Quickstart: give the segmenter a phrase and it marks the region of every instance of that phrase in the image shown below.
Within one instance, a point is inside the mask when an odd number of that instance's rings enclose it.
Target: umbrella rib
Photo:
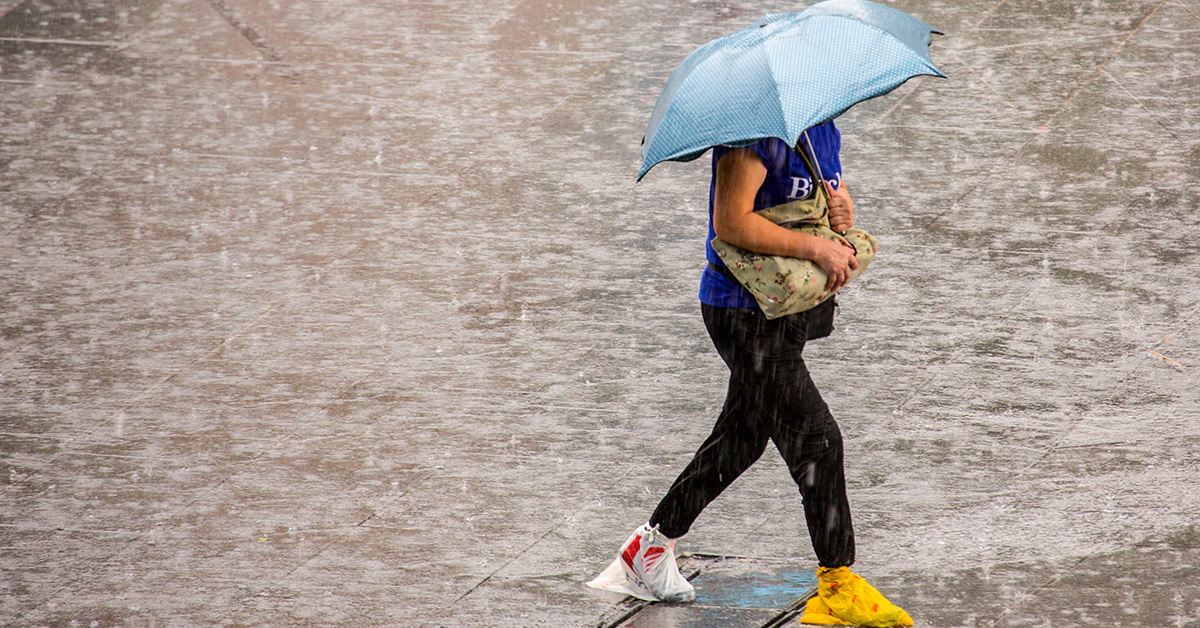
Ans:
[[[643,162],[636,179],[640,181],[655,165],[664,161],[691,161],[715,146],[728,145],[738,146],[773,137],[795,146],[803,130],[835,119],[857,103],[889,93],[918,75],[946,77],[929,56],[928,45],[934,29],[919,19],[895,9],[881,7],[881,16],[846,13],[841,6],[823,11],[770,15],[742,30],[708,42],[684,59],[668,80],[653,111],[642,144]],[[851,45],[840,65],[848,79],[817,61]],[[790,19],[776,28],[761,30],[782,16]],[[873,51],[878,63],[868,63],[865,55]],[[881,121],[912,94],[908,95],[885,113]],[[845,0],[851,5],[860,0]]]

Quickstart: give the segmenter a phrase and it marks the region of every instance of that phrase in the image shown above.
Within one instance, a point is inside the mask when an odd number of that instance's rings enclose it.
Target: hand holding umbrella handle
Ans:
[[[849,228],[853,226],[853,203],[845,189],[844,181],[840,186],[840,190],[835,192],[830,181],[824,178],[813,146],[806,129],[802,134],[802,138],[808,146],[808,154],[804,153],[798,142],[796,148],[797,152],[803,160],[818,184],[822,186],[826,194],[827,206],[827,215],[831,223],[830,227],[843,236]]]
[[[836,192],[831,183],[826,179],[823,183],[828,199],[827,203],[830,226],[833,230],[844,236],[849,228],[853,226],[853,202],[843,184]]]

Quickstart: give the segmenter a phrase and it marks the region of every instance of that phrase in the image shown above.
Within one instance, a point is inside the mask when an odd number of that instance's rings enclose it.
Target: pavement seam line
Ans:
[[[451,607],[491,580],[497,574],[515,561],[547,537],[554,529],[549,527],[545,532],[522,550],[488,575],[475,585],[446,605],[447,607]]]
[[[544,539],[553,530],[550,529],[512,558],[446,606],[452,606],[463,599],[488,582],[498,573]],[[544,114],[514,134],[514,138],[518,139],[558,112],[579,90],[574,90],[564,96]],[[340,259],[348,258],[350,254],[366,244],[395,230],[397,226],[386,227],[362,240]],[[626,57],[629,50],[637,44],[631,44],[591,74],[593,78],[609,70],[617,61]],[[414,205],[413,208],[420,207],[451,186],[454,182],[447,182]],[[492,151],[476,159],[476,163],[484,163],[492,157],[503,152],[503,148],[498,145]],[[675,14],[686,3],[682,1],[677,3],[670,13]]]
[[[1069,420],[1066,429],[1058,435],[1050,446],[1041,451],[1041,455],[1021,470],[1022,475],[1041,465],[1053,453],[1060,450],[1065,439],[1082,423],[1088,418],[1080,416]],[[1140,347],[1118,359],[1117,364],[1126,363],[1140,356],[1144,357],[1141,351],[1144,349],[1165,359],[1165,356],[1156,353],[1153,348],[1161,345],[1163,341],[1157,341],[1147,347]],[[1135,362],[1126,368],[1123,375],[1116,380],[1122,383],[1141,368],[1141,363]],[[1200,307],[1196,307],[1183,320],[1195,320],[1200,313]],[[1192,326],[1188,322],[1183,328],[1167,337],[1168,338],[1188,331]]]
[[[7,353],[0,357],[0,365],[2,365],[19,354],[31,345],[49,333],[49,330],[44,330],[25,342],[12,349]],[[2,374],[3,370],[0,370],[0,374]]]
[[[1070,104],[1076,96],[1092,83],[1096,75],[1102,72],[1106,74],[1105,67],[1110,61],[1117,57],[1123,48],[1146,24],[1168,0],[1160,0],[1159,4],[1145,16],[1133,30],[1129,32],[1109,57],[1096,68],[1083,83],[1076,88],[1071,94],[1039,129],[1048,131],[1054,121]],[[937,379],[949,363],[953,362],[965,349],[965,345],[962,345],[924,382],[915,388],[896,410],[901,410],[924,389]],[[962,201],[974,193],[983,183],[976,184],[952,202],[949,207],[925,223],[924,228],[927,228],[960,205]],[[1045,458],[1075,426],[1073,424],[1055,443],[1043,451],[1043,455],[1026,467],[1023,471],[1028,471],[1042,462]],[[1037,133],[1029,137],[1022,145],[1012,152],[1013,158],[1019,156],[1041,133]],[[1018,305],[1015,301],[1004,313],[1012,311]]]
[[[231,7],[223,0],[206,0],[207,4],[224,18],[224,20],[248,42],[268,61],[280,67],[284,75],[289,81],[301,83],[303,82],[300,76],[292,66],[286,62],[280,54],[251,26]]]
[[[633,618],[637,614],[649,607],[661,603],[657,600],[652,601],[644,600],[626,595],[621,601],[614,605],[614,608],[622,604],[630,605],[630,608],[615,619],[606,623],[603,616],[597,628],[616,628]],[[698,577],[702,571],[702,567],[698,567],[685,576],[686,580],[691,581]],[[686,553],[680,557],[695,556],[699,554]]]
[[[291,292],[273,303],[261,313],[203,355],[194,359],[137,397],[122,409],[121,414],[163,387],[188,368],[216,353],[235,338],[288,302],[303,290],[315,284],[322,274],[334,266],[351,258],[355,252],[397,230],[399,226],[391,225],[368,234],[344,253],[323,266]],[[575,90],[563,97],[541,117],[531,122],[523,129],[513,136],[519,138],[530,130],[561,109],[580,90]],[[491,579],[494,575],[543,539],[549,531],[482,581],[460,596],[455,602],[464,598]],[[414,209],[421,207],[453,185],[456,181],[448,181],[408,207]],[[598,76],[609,69],[617,60],[625,58],[632,44],[593,73],[593,77]],[[503,147],[497,146],[492,151],[477,158],[476,163],[482,163],[503,151]],[[672,12],[676,12],[685,2],[678,2]],[[211,4],[221,0],[205,0]],[[89,435],[100,429],[98,425]]]
[[[912,390],[906,399],[895,410],[901,410],[919,394],[939,377],[949,364],[953,363],[966,349],[966,345],[961,343],[958,347],[945,362],[941,363],[930,375],[925,381]],[[963,200],[970,196],[982,186],[982,181],[973,186],[951,203],[949,207],[935,216],[924,225],[926,229],[941,218],[959,206]],[[1018,148],[1011,152],[1011,159],[1017,159],[1033,141],[1043,133],[1035,133],[1025,140]],[[1014,299],[1011,304],[999,313],[1006,314],[1013,311],[1022,301]],[[1027,471],[1035,466],[1053,449],[1054,444],[1049,449],[1045,450],[1040,458],[1025,469]],[[1086,83],[1078,89],[1083,90]],[[1160,6],[1168,0],[1162,0]],[[1068,433],[1074,426],[1068,428]],[[1065,102],[1063,108],[1067,107]]]
[[[352,526],[335,528],[330,530],[330,538],[308,557],[302,559],[291,569],[286,572],[280,579],[286,580],[298,571],[306,567],[319,557],[335,543],[334,535],[349,529],[362,527],[371,520],[379,513],[373,508],[371,514]],[[414,488],[435,474],[436,469],[432,469],[425,474],[410,483],[396,499],[402,498]],[[256,598],[264,595],[270,597],[270,582],[254,590],[250,598]],[[172,519],[199,501],[210,490],[206,490],[171,516]],[[228,484],[228,478],[224,478],[215,488]],[[286,439],[289,435],[283,435],[271,447]],[[261,452],[250,460],[258,460],[265,452]],[[228,617],[231,612],[221,615],[223,619]]]
[[[902,97],[877,118],[873,124],[864,131],[871,131],[877,129],[883,122],[887,118],[911,97],[919,91],[923,87],[925,82],[922,81]]]
[[[995,15],[1003,5],[1007,4],[1007,0],[1001,0],[995,4],[992,9],[985,14],[980,21],[967,31],[967,33],[971,33],[977,31]]]
[[[1138,98],[1127,88],[1107,71],[1107,69],[1101,68],[1099,71],[1116,85],[1160,126],[1183,148],[1188,148],[1188,145],[1184,142],[1156,115]]]
[[[307,286],[307,281],[299,286],[286,296],[272,304],[255,318],[245,324],[228,337],[222,340],[206,353],[191,360],[183,367],[168,375],[129,402],[116,413],[116,436],[123,437],[125,416],[129,410],[173,380],[179,375],[192,366],[215,355],[219,350],[290,299],[295,294]],[[60,449],[44,465],[50,465],[64,455],[87,455],[90,453],[70,448],[71,444],[77,442],[79,438],[66,438],[60,442]],[[84,437],[94,435],[110,422],[99,422],[95,428],[84,433]],[[283,435],[270,446],[272,447],[291,435]],[[195,499],[187,505],[195,504]],[[223,481],[216,486],[223,485]]]
[[[479,597],[474,598],[477,599],[479,599]],[[402,359],[404,358],[399,358]],[[282,319],[282,316],[281,317]],[[186,375],[185,376],[186,378]]]
[[[331,267],[351,258],[353,254],[369,244],[397,230],[397,225],[382,228],[365,236],[345,252],[324,265],[291,292],[273,303],[268,308],[204,354],[192,360],[133,399],[119,411],[118,416],[123,416],[125,412],[157,391],[193,365],[212,356],[224,346],[275,310],[288,302],[303,289],[308,287]],[[561,109],[579,90],[575,90],[562,98],[541,117],[531,122],[523,129],[513,135],[518,138]],[[433,190],[408,208],[413,209],[421,207],[456,183],[452,180]],[[592,74],[593,78],[606,71],[618,60],[624,57],[635,44],[631,44]],[[498,146],[491,151],[477,158],[475,163],[483,163],[504,150]],[[105,178],[101,175],[93,175],[85,185],[80,185],[73,193]],[[206,0],[217,12],[222,13],[213,2],[224,4],[223,0]],[[680,1],[670,13],[676,13],[685,2]],[[84,435],[95,434],[104,425],[102,424]],[[56,455],[48,462],[53,463],[62,453]],[[505,18],[500,18],[493,25],[500,23]]]
[[[1194,12],[1185,4],[1180,0],[1176,0],[1175,4],[1181,7],[1184,11],[1188,13],[1194,18],[1200,21],[1200,17]]]
[[[1086,80],[1073,91],[1054,113],[1043,123],[1043,127],[1050,127],[1057,118],[1073,101],[1083,90],[1087,88],[1112,60],[1118,56],[1129,41],[1144,28],[1146,24],[1169,0],[1161,0],[1118,45],[1114,51],[1095,69],[1091,72]]]
[[[1004,104],[1015,112],[1019,112],[1016,106],[1011,103],[1009,98],[1006,98],[998,92],[992,84],[986,79],[981,74],[965,61],[951,58],[951,60],[960,64],[964,67],[978,80],[995,96]]]
[[[149,389],[140,394],[120,409],[117,414],[117,419],[123,428],[123,418],[126,411],[173,380],[186,369],[205,359],[210,357],[223,346],[227,345],[232,339],[238,336],[271,312],[287,302],[302,289],[307,287],[314,279],[319,279],[320,273],[339,261],[339,257],[321,268],[315,275],[303,280],[299,286],[280,300],[273,303],[265,310],[252,320],[244,325],[204,354],[187,362],[184,366],[163,378]],[[95,174],[87,177],[70,190],[64,194],[64,198],[74,195],[86,190],[95,183],[108,181],[103,174]],[[140,30],[133,33],[135,39],[125,42],[114,42],[114,46],[105,46],[112,49],[109,58],[136,43],[136,37],[151,27],[158,19],[157,15]],[[84,433],[84,436],[90,436],[98,432],[108,422],[101,422],[93,429]],[[59,451],[46,464],[54,463],[65,452]],[[64,445],[76,442],[78,438],[69,438],[63,441]],[[217,102],[218,104],[234,97],[232,93]],[[168,129],[168,133],[182,127],[181,123]],[[447,183],[443,187],[438,189],[434,194],[441,191],[451,184]],[[8,359],[12,355],[6,355],[0,363]],[[13,10],[23,5],[25,1],[13,8]],[[257,75],[261,78],[265,70]],[[207,0],[211,5],[212,0]],[[49,332],[44,331],[42,335]]]
[[[14,11],[23,6],[27,4],[31,0],[22,0],[15,4],[7,10],[0,14],[0,19],[6,17]]]
[[[1105,67],[1112,59],[1116,57],[1125,45],[1168,0],[1160,0],[1159,4],[1148,14],[1144,17],[1137,27],[1130,31],[1110,56],[1095,69],[1083,83],[1076,88],[1055,112],[1050,115],[1046,122],[1039,126],[1037,130],[1044,132],[1048,130],[1054,120],[1062,113],[1075,97],[1091,83],[1098,72],[1103,72]],[[936,215],[922,227],[927,228],[958,206],[965,199],[976,191],[983,183],[978,183],[954,200],[946,210]],[[1024,151],[1033,140],[1037,138],[1040,133],[1035,133],[1013,152],[1014,157]],[[958,61],[969,68],[965,62]]]
[[[154,525],[161,525],[181,515],[206,496],[229,483],[230,476],[222,478],[214,484],[199,488],[187,503],[178,508],[167,517]],[[20,613],[14,621],[19,621],[38,609],[54,601],[86,575],[82,574],[64,584],[40,602]],[[134,536],[127,544],[110,554],[109,559],[125,556],[134,549],[138,538],[147,536],[152,527],[144,531],[129,531]],[[302,560],[292,569],[284,575],[289,576],[312,561],[332,545],[334,541],[330,540],[311,556]],[[249,463],[259,459],[268,451],[293,435],[289,433],[280,436],[271,444],[248,459]],[[409,484],[399,497],[403,497],[414,487],[433,475],[436,469],[431,469],[428,473]],[[374,511],[370,516],[352,527],[359,527],[375,516]],[[268,589],[264,586],[256,591],[252,597],[260,596]],[[74,531],[73,529],[55,528],[51,532]],[[221,345],[217,345],[212,351],[219,349]],[[81,532],[91,532],[86,529],[80,529]],[[193,363],[204,358],[197,358]],[[5,627],[13,625],[9,623]],[[93,430],[89,435],[97,430]]]
[[[216,355],[219,351],[271,313],[285,304],[298,293],[319,277],[319,273],[303,281],[287,295],[277,300],[271,304],[257,316],[243,325],[203,354],[190,360],[187,364],[161,379],[155,384],[138,395],[119,410],[117,414],[118,427],[116,436],[123,436],[125,413],[143,401],[191,367]],[[107,423],[101,423],[84,435],[89,436],[99,431]],[[47,463],[53,463],[62,453],[51,458]],[[76,439],[67,439],[63,444],[73,442]]]
[[[313,38],[334,24],[340,21],[350,10],[350,3],[345,3],[348,5],[340,11],[320,17],[321,25],[299,39],[292,45],[286,48],[284,54],[305,45]]]
[[[777,615],[760,628],[779,628],[790,622],[806,608],[807,602],[811,599],[817,597],[819,590],[817,586],[814,586],[788,605]]]

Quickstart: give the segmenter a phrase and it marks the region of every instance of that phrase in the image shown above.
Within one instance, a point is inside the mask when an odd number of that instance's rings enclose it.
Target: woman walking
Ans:
[[[681,602],[694,601],[695,591],[678,570],[673,550],[676,540],[686,534],[700,513],[763,454],[769,441],[776,445],[801,493],[806,522],[818,562],[819,595],[810,601],[801,623],[877,626],[911,626],[912,619],[848,569],[855,561],[855,543],[843,467],[843,440],[838,426],[812,380],[801,354],[807,342],[831,334],[835,304],[832,297],[811,310],[767,320],[751,294],[737,282],[710,245],[714,237],[757,253],[810,259],[828,274],[827,291],[834,292],[844,285],[858,265],[853,248],[844,244],[786,229],[756,214],[756,210],[804,199],[823,186],[828,196],[829,227],[842,233],[853,225],[853,203],[841,175],[839,131],[831,121],[806,130],[808,156],[775,137],[745,147],[714,147],[709,209],[708,266],[703,275],[699,294],[704,322],[717,351],[731,372],[727,395],[713,430],[664,496],[648,520],[628,538],[611,567],[590,585],[625,592],[643,599]]]

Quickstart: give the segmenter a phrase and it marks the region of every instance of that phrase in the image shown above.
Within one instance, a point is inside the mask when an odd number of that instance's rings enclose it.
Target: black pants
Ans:
[[[757,308],[724,308],[701,305],[705,323],[717,350],[731,371],[726,401],[712,432],[665,495],[649,521],[672,539],[684,535],[703,509],[762,455],[769,439],[775,443],[799,489],[814,550],[822,567],[850,566],[854,561],[855,545],[843,469],[843,443],[840,430],[811,379],[801,355],[807,338],[826,335],[831,328],[832,303],[806,312],[768,321]]]

